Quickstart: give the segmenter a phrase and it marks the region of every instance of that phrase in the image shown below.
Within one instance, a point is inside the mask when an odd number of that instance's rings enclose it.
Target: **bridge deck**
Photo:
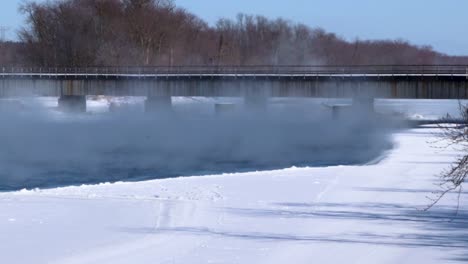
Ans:
[[[0,68],[0,96],[11,96],[29,94],[50,96],[71,95],[166,96],[205,96],[209,97],[226,96],[244,96],[259,95],[277,97],[352,97],[361,96],[381,98],[451,99],[468,99],[468,65],[388,65],[366,66],[361,66],[195,66],[161,67],[95,67],[73,68],[26,68]]]
[[[1,67],[0,76],[87,76],[104,76],[108,75],[133,77],[138,76],[229,76],[317,76],[340,76],[344,77],[351,76],[468,76],[468,65],[377,65],[369,66],[363,65],[361,66],[187,66],[157,67],[83,67],[79,68],[59,67]]]
[[[327,74],[322,73],[320,74],[316,73],[312,74],[308,73],[298,74],[299,73],[289,74],[279,73],[277,74],[269,73],[261,74],[252,74],[242,73],[238,74],[218,73],[198,73],[200,74],[192,73],[166,73],[144,74],[96,73],[98,74],[92,73],[0,73],[0,77],[19,77],[44,78],[81,78],[164,78],[168,77],[173,78],[186,78],[209,77],[232,78],[238,77],[241,78],[251,78],[255,77],[262,78],[273,78],[277,77],[286,78],[314,78],[318,77],[323,78],[360,78],[409,77],[462,77],[468,79],[468,74],[414,74],[410,73],[388,74],[335,74],[331,73]]]

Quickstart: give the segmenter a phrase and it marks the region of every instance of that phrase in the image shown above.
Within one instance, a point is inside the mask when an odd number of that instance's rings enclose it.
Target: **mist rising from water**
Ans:
[[[224,115],[205,115],[192,113],[145,114],[135,111],[93,115],[55,114],[45,111],[0,113],[0,190],[15,190],[25,188],[48,187],[118,181],[152,179],[170,177],[286,168],[293,166],[312,166],[361,164],[373,160],[391,147],[390,134],[394,127],[386,120],[373,118],[366,114],[348,115],[338,122],[332,120],[329,115],[319,112],[302,111],[297,108],[279,108],[274,110],[249,112],[241,111]]]

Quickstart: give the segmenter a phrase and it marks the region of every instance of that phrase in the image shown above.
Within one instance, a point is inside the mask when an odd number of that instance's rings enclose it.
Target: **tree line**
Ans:
[[[20,11],[26,16],[26,24],[18,33],[18,42],[4,42],[0,44],[0,65],[30,65],[46,67],[134,66],[217,65],[332,65],[421,64],[468,64],[468,57],[460,57],[448,56],[435,51],[430,46],[416,46],[402,40],[379,40],[375,41],[363,40],[348,41],[332,33],[316,28],[282,19],[271,19],[261,16],[239,14],[236,19],[221,19],[213,26],[208,25],[205,21],[185,10],[176,6],[172,0],[56,0],[43,3],[25,2],[20,6]]]

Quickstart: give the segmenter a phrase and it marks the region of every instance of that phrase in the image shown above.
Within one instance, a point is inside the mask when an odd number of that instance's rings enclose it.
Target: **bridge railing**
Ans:
[[[258,75],[262,74],[269,75],[273,74],[296,75],[355,75],[394,75],[398,74],[409,75],[425,74],[442,75],[468,74],[468,65],[371,65],[349,66],[341,66],[337,65],[331,66],[284,66],[257,65],[253,66],[172,66],[168,67],[164,66],[134,67],[4,67],[0,66],[0,74],[6,75],[37,74],[47,74],[76,75],[80,74],[85,75],[167,75],[196,75],[231,74],[236,75],[247,74]]]

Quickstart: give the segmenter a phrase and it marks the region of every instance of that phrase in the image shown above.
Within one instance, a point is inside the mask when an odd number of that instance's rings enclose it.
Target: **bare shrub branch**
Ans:
[[[455,146],[460,149],[463,153],[448,169],[444,170],[440,176],[440,182],[438,185],[440,189],[435,198],[431,198],[431,204],[426,208],[429,209],[435,205],[447,194],[454,191],[458,191],[458,201],[459,201],[463,183],[467,180],[468,170],[468,108],[460,103],[459,104],[461,115],[461,122],[458,124],[447,124],[439,125],[439,128],[442,132],[440,136],[446,143],[445,147]],[[453,120],[449,115],[446,120]],[[458,212],[458,205],[457,210]]]

